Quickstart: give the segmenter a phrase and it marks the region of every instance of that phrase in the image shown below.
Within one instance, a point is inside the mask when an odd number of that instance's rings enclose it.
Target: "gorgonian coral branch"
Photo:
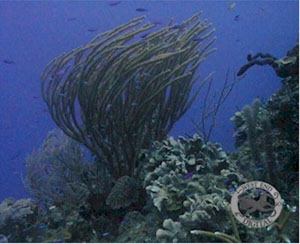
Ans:
[[[140,17],[132,20],[128,23],[112,30],[98,35],[88,44],[73,50],[54,59],[45,69],[42,75],[42,94],[51,115],[55,122],[67,135],[88,147],[93,154],[97,156],[113,177],[118,178],[124,175],[134,176],[138,173],[137,157],[141,149],[150,147],[152,141],[163,139],[179,119],[190,107],[200,90],[191,92],[196,80],[194,76],[197,69],[210,53],[216,50],[210,48],[215,39],[211,37],[214,32],[210,23],[199,19],[198,13],[178,26],[171,23],[166,27],[148,34],[146,32],[154,28],[155,24],[147,24],[141,25],[145,17]]]

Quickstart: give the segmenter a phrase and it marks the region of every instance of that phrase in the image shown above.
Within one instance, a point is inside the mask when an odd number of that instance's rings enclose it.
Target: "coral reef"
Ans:
[[[166,27],[136,41],[136,37],[155,26],[148,24],[138,27],[144,18],[138,18],[111,31],[96,36],[90,43],[52,61],[43,74],[42,88],[44,99],[55,122],[62,130],[51,131],[40,148],[26,159],[27,175],[24,181],[25,187],[34,199],[6,199],[0,205],[0,241],[7,242],[193,242],[298,242],[298,208],[299,201],[298,182],[298,137],[294,137],[298,130],[298,94],[299,78],[295,68],[299,58],[298,44],[289,52],[286,58],[275,60],[282,80],[282,88],[265,103],[257,99],[234,115],[236,147],[235,152],[225,152],[219,144],[210,142],[204,132],[204,138],[196,134],[189,138],[180,137],[176,140],[166,135],[176,122],[188,109],[199,91],[189,99],[190,92],[195,82],[193,75],[200,64],[214,49],[209,49],[214,40],[210,38],[214,31],[209,23],[199,20],[198,14],[183,22],[178,29],[171,23]],[[284,200],[284,208],[279,218],[267,228],[251,229],[236,221],[229,205],[232,195],[239,186],[252,180],[262,180],[274,185]],[[250,200],[256,202],[260,199],[253,193]],[[202,34],[202,41],[193,41],[198,34]],[[245,72],[255,61],[240,71]],[[227,96],[221,95],[220,105]],[[254,57],[248,57],[252,62]]]

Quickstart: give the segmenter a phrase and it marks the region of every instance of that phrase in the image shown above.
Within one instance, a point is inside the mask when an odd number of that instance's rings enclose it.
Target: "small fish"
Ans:
[[[266,193],[261,189],[255,189],[255,194],[260,195],[262,195]]]
[[[240,133],[240,131],[235,131],[232,135],[233,138],[237,137]]]
[[[225,185],[229,184],[230,182],[230,180],[228,179],[224,179],[223,182]]]
[[[32,226],[31,226],[24,228],[23,231],[26,232],[32,229]]]
[[[177,29],[182,30],[184,27],[181,25],[177,24],[175,25],[170,29]]]
[[[136,11],[139,12],[147,12],[149,10],[145,8],[137,8]]]
[[[262,12],[265,12],[265,9],[262,7],[261,7],[258,9]]]
[[[41,229],[45,229],[49,227],[45,224],[43,224],[39,225],[40,230]]]
[[[71,17],[66,20],[68,21],[74,21],[78,18],[74,17]]]
[[[31,98],[35,99],[39,99],[39,97],[38,96],[34,96]]]
[[[163,23],[160,21],[152,21],[151,23],[155,25],[161,25]]]
[[[57,207],[53,205],[53,206],[50,207],[49,210],[52,210],[56,208]]]
[[[63,75],[65,72],[67,68],[63,68],[59,70],[55,73],[57,76]]]
[[[139,41],[139,43],[145,46],[146,44],[147,46],[147,42],[146,39],[143,39]]]
[[[177,24],[173,26],[172,29],[177,29],[181,28],[181,26]]]
[[[11,157],[10,160],[13,160],[17,158],[21,155],[22,151],[20,151],[18,152]]]
[[[87,30],[90,32],[94,32],[98,30],[96,29],[91,29],[93,28]]]
[[[194,172],[190,172],[188,173],[183,177],[185,180],[191,178],[193,176]]]
[[[11,172],[16,170],[16,167],[12,167],[8,169],[10,172],[11,170]]]
[[[104,232],[103,234],[102,232],[102,237],[105,237],[109,235],[111,233],[109,232]]]
[[[142,75],[142,76],[147,77],[151,77],[151,74],[147,72],[144,72]]]
[[[122,218],[120,222],[122,224],[124,224],[128,222],[129,221],[125,218]]]
[[[16,64],[15,61],[9,59],[5,59],[4,61],[3,59],[3,63],[8,64]]]
[[[193,39],[193,41],[198,42],[204,41],[203,40],[203,38],[199,37],[197,37]]]
[[[111,6],[116,6],[120,4],[122,2],[120,1],[111,1],[113,2],[109,2],[108,5]]]
[[[257,167],[256,169],[259,171],[263,171],[264,169],[264,167]]]
[[[143,38],[147,37],[150,33],[146,33],[142,35],[141,38]]]
[[[228,10],[229,10],[233,9],[236,5],[236,3],[234,2],[232,3],[228,6]]]
[[[240,19],[240,15],[236,15],[233,19],[235,21],[239,21]]]
[[[168,52],[174,52],[178,51],[178,50],[174,48],[170,48],[169,47]]]
[[[1,234],[0,235],[0,243],[8,243],[8,241],[7,237]]]
[[[137,104],[138,103],[135,102],[131,103],[131,106],[137,106]]]
[[[228,191],[230,192],[234,192],[236,188],[235,186],[230,186],[232,187],[229,187]]]

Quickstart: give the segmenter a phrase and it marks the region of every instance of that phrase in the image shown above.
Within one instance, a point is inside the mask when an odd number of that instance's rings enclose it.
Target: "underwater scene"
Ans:
[[[0,6],[0,242],[27,243],[234,243],[299,243],[299,1],[232,1],[178,0],[110,1],[15,1],[1,0]]]

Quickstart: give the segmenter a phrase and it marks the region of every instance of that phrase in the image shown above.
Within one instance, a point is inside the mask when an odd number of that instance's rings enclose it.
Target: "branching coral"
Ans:
[[[155,143],[155,150],[148,158],[148,162],[145,166],[145,172],[146,174],[144,183],[147,191],[151,197],[154,205],[160,212],[161,216],[167,220],[171,218],[173,223],[156,232],[158,240],[188,242],[206,241],[202,237],[198,237],[190,234],[190,231],[197,228],[201,228],[226,232],[229,230],[226,218],[226,207],[231,197],[231,191],[238,185],[246,181],[244,177],[237,172],[235,165],[229,163],[227,154],[221,149],[219,145],[204,141],[200,136],[196,135],[188,140],[181,137],[176,141],[172,138],[165,140],[161,143]]]
[[[270,115],[265,105],[263,105],[259,99],[255,99],[252,104],[252,106],[246,105],[241,112],[237,112],[232,119],[236,124],[236,131],[235,136],[238,138],[242,138],[241,135],[245,133],[246,137],[243,137],[244,141],[239,143],[245,147],[249,147],[249,155],[251,159],[247,160],[247,164],[251,166],[249,171],[255,179],[262,179],[266,180],[271,183],[275,186],[277,185],[277,180],[273,172],[277,169],[277,160],[276,156],[277,152],[276,153],[273,147],[274,137],[271,126],[270,119]]]
[[[194,75],[199,66],[214,49],[209,49],[216,38],[210,38],[214,32],[210,23],[199,19],[198,13],[181,24],[179,28],[171,23],[166,27],[147,35],[140,35],[156,26],[152,24],[140,25],[145,17],[135,18],[128,23],[112,30],[98,35],[86,45],[55,58],[46,68],[42,76],[42,94],[51,115],[55,122],[67,135],[88,147],[115,179],[124,175],[133,176],[138,174],[140,168],[137,164],[138,155],[143,148],[149,148],[153,140],[160,140],[164,138],[176,122],[189,108],[200,90],[201,85],[192,95],[191,91],[197,79]]]

